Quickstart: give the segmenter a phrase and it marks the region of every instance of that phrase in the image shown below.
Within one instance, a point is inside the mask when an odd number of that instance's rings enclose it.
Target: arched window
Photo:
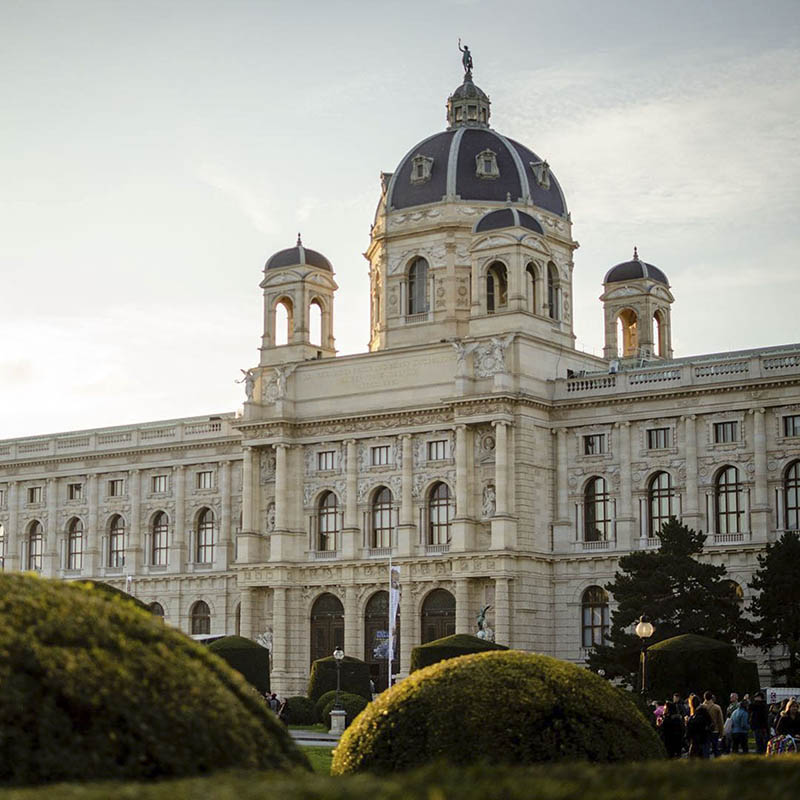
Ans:
[[[167,565],[168,542],[168,533],[169,529],[168,518],[165,512],[158,511],[153,518],[151,529],[151,544],[150,563],[154,566],[163,566]]]
[[[455,633],[455,619],[456,605],[454,596],[447,590],[439,588],[430,592],[424,600],[421,614],[422,644],[424,644]]]
[[[797,531],[800,530],[800,461],[795,461],[786,469],[784,484],[785,516],[785,530]]]
[[[207,603],[201,600],[194,603],[190,611],[190,623],[192,635],[210,635],[210,630],[211,616],[209,607]]]
[[[205,508],[200,512],[197,519],[196,538],[196,563],[209,564],[213,562],[214,531],[215,523],[214,514],[211,509]]]
[[[732,466],[726,466],[718,473],[715,484],[715,497],[716,533],[721,534],[738,533],[742,531],[742,523],[743,511],[741,499],[742,488],[739,482],[738,469]]]
[[[309,340],[311,344],[322,346],[322,323],[323,311],[321,301],[315,297],[309,305]]]
[[[638,316],[632,309],[623,309],[618,316],[618,343],[621,343],[622,348],[621,357],[635,357],[638,353],[639,345]]]
[[[151,602],[148,606],[148,610],[155,616],[163,618],[165,614],[163,606],[157,602]]]
[[[386,548],[392,546],[392,538],[393,526],[392,522],[393,508],[393,499],[391,491],[386,487],[382,487],[374,494],[371,511],[372,531],[371,548]]]
[[[526,281],[527,304],[528,310],[532,313],[536,313],[536,267],[532,262],[527,264],[525,273]]]
[[[28,535],[28,548],[27,569],[40,571],[42,568],[44,530],[40,521],[36,520],[30,524]]]
[[[667,333],[664,318],[664,313],[660,310],[656,310],[653,317],[654,341],[657,355],[663,358],[667,358]]]
[[[82,569],[82,551],[84,526],[81,520],[77,518],[73,518],[68,524],[67,535],[67,550],[66,569],[72,571],[78,571]]]
[[[408,315],[427,313],[428,309],[428,263],[424,258],[418,257],[412,262],[408,272]]]
[[[318,523],[317,527],[318,531],[316,547],[317,551],[336,551],[338,544],[339,522],[338,500],[336,494],[331,491],[326,491],[319,500],[317,517]]]
[[[507,276],[507,271],[505,265],[500,262],[494,262],[489,267],[487,271],[487,313],[493,313],[507,306],[507,293],[508,289]]]
[[[553,262],[549,262],[547,266],[547,290],[548,314],[551,319],[556,320],[560,320],[560,293],[558,273],[556,266]]]
[[[442,482],[437,482],[431,489],[428,496],[428,526],[427,545],[443,545],[450,542],[450,526],[452,511],[451,493],[448,485]]]
[[[317,598],[311,610],[311,662],[323,658],[330,657],[337,647],[344,648],[344,610],[341,601],[334,595],[330,593],[324,593]]]
[[[279,300],[275,307],[275,327],[274,331],[275,339],[275,345],[285,345],[291,342],[293,326],[293,305],[289,298],[284,297]]]
[[[648,485],[648,534],[651,538],[659,535],[662,527],[670,518],[675,515],[673,507],[674,493],[671,476],[666,472],[655,473]]]
[[[113,568],[120,568],[124,566],[125,560],[125,523],[123,517],[119,515],[114,515],[111,520],[109,527],[108,567]]]
[[[607,592],[599,586],[590,586],[584,592],[581,599],[582,613],[582,646],[587,648],[604,643],[606,635],[610,630],[609,617],[609,600]]]
[[[610,538],[611,526],[610,501],[606,481],[601,477],[594,477],[587,483],[584,495],[584,540],[588,542],[599,541],[605,541]]]

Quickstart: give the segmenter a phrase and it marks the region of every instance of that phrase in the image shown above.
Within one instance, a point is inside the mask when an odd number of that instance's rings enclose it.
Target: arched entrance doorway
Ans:
[[[442,589],[435,589],[425,598],[421,614],[422,644],[424,644],[455,633],[455,613],[456,609],[455,598],[449,591]]]
[[[311,611],[311,662],[332,655],[336,647],[344,648],[344,611],[341,601],[330,593],[323,593],[315,602]]]
[[[365,629],[365,648],[364,659],[370,669],[370,676],[374,683],[377,692],[381,692],[388,687],[389,674],[388,669],[388,631],[389,597],[388,591],[382,590],[373,594],[366,606],[364,619]],[[397,674],[399,670],[400,648],[400,618],[398,609],[394,643],[393,674]]]

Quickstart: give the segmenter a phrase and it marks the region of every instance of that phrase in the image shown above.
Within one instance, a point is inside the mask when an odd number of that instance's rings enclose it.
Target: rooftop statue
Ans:
[[[458,44],[459,49],[462,53],[462,64],[466,74],[471,78],[471,75],[473,67],[473,61],[471,53],[467,45],[461,46],[461,40],[459,37]]]

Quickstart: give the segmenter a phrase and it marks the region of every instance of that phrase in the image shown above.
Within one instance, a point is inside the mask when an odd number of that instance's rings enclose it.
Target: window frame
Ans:
[[[648,537],[653,538],[658,537],[663,526],[671,517],[675,516],[673,505],[676,498],[672,477],[669,472],[662,470],[653,475],[648,482],[647,501],[647,521]]]
[[[581,647],[588,649],[605,643],[605,634],[610,631],[609,597],[607,592],[599,586],[591,586],[585,589],[581,597]]]
[[[371,445],[370,450],[370,466],[391,466],[391,446],[388,444],[382,444],[380,445]]]
[[[76,517],[71,519],[68,526],[67,535],[66,569],[70,571],[80,571],[82,568],[83,544],[84,525],[80,518]]]
[[[107,497],[120,497],[124,496],[124,478],[110,478],[107,483]]]
[[[394,518],[394,499],[391,490],[385,485],[375,491],[370,506],[371,535],[370,545],[373,549],[393,547]]]
[[[714,444],[733,444],[739,442],[738,420],[727,420],[713,423],[713,434]]]
[[[428,519],[426,544],[431,545],[444,545],[451,543],[451,525],[453,514],[453,498],[448,484],[443,481],[437,481],[429,490],[427,500],[427,515]]]
[[[165,494],[168,492],[169,482],[167,473],[161,474],[151,475],[151,489],[153,494]],[[163,488],[159,488],[163,486]]]
[[[583,435],[583,455],[589,456],[598,455],[605,455],[608,451],[606,437],[606,433],[592,433]]]
[[[28,528],[27,539],[28,546],[27,565],[27,570],[41,572],[43,565],[44,535],[44,528],[40,520],[33,520]]]
[[[195,563],[200,564],[213,564],[214,546],[216,521],[213,509],[205,507],[198,514],[195,527],[195,544],[194,553]]]
[[[336,469],[335,450],[322,450],[317,452],[317,472],[331,472]]]
[[[671,427],[658,427],[656,428],[648,428],[646,431],[646,442],[648,450],[663,450],[670,449],[672,445]]]
[[[800,414],[783,415],[783,438],[793,438],[800,437]]]
[[[125,567],[125,531],[126,527],[124,518],[120,514],[116,514],[111,519],[109,523],[108,534],[108,542],[107,565],[109,569],[120,569]]]
[[[584,489],[584,525],[583,538],[584,542],[610,541],[613,528],[612,503],[606,479],[601,476],[593,476],[587,483]],[[591,529],[596,529],[597,533],[593,533],[590,538]],[[601,491],[596,490],[598,486],[602,487]]]
[[[715,532],[719,534],[734,534],[743,532],[744,509],[742,484],[739,479],[739,469],[732,465],[728,465],[719,470],[714,482],[714,498]],[[736,480],[730,480],[732,476]]]
[[[209,604],[201,599],[192,604],[189,614],[191,635],[210,635],[211,623],[211,613]]]
[[[33,486],[27,487],[27,505],[37,505],[43,503],[43,488],[42,484],[37,486]]]
[[[317,552],[334,552],[338,551],[339,527],[339,502],[336,493],[330,490],[323,493],[319,499],[317,506],[317,540],[315,544]]]
[[[151,523],[151,536],[149,558],[149,562],[150,566],[168,566],[169,538],[169,519],[165,511],[157,511],[153,517]]]
[[[784,474],[783,486],[784,498],[784,530],[796,531],[800,531],[800,460],[795,460],[789,464]]]

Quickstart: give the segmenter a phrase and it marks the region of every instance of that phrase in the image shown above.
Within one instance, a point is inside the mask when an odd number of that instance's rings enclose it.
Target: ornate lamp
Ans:
[[[646,659],[647,641],[653,634],[655,629],[652,623],[642,614],[635,628],[636,635],[640,638],[641,644],[641,692],[644,698],[646,687]]]
[[[333,710],[340,710],[341,708],[339,703],[340,685],[340,681],[341,663],[344,658],[344,652],[341,648],[337,646],[334,651],[333,654],[336,664],[337,672],[337,679],[336,692]]]

